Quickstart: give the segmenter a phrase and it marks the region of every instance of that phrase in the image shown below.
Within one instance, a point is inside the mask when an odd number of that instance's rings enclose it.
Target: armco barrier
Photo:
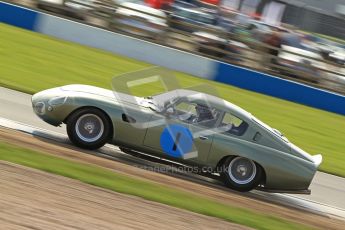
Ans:
[[[316,108],[340,114],[345,115],[345,96],[312,87],[299,83],[279,78],[262,73],[239,67],[224,63],[218,63],[216,73],[214,80],[220,82],[264,94],[291,101],[310,106]]]
[[[9,24],[41,33],[58,38],[101,49],[175,70],[191,74],[200,77],[232,85],[260,93],[295,102],[332,112],[345,115],[345,97],[340,95],[276,77],[236,66],[223,63],[203,57],[133,38],[76,22],[20,7],[4,2],[0,2],[0,21]]]
[[[0,22],[2,22],[30,30],[34,30],[34,26],[36,21],[37,21],[38,13],[34,11],[26,9],[27,8],[18,7],[2,2],[0,2]]]
[[[170,48],[127,36],[110,32],[102,29],[47,15],[41,14],[35,29],[38,32],[91,47],[102,49],[108,51],[125,56],[157,65],[209,79],[216,74],[212,71],[215,70],[216,64],[213,60]]]

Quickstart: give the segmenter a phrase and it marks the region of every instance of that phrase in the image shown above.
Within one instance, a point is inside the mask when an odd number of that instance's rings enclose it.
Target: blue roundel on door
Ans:
[[[173,157],[180,158],[182,158],[184,154],[188,153],[192,151],[193,142],[193,138],[192,134],[189,129],[181,125],[173,124],[172,125],[168,125],[163,131],[160,137],[160,144],[164,152]]]

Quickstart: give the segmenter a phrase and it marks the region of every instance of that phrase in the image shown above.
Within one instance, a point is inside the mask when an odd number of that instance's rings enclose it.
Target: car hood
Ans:
[[[154,110],[158,110],[157,106],[144,98],[135,96],[102,88],[93,86],[85,85],[73,84],[75,85],[69,85],[63,86],[62,85],[61,90],[79,93],[84,93],[105,97],[111,99],[120,103],[123,103],[137,105],[143,107],[150,108]]]
[[[66,91],[84,93],[91,94],[99,96],[106,97],[110,99],[116,100],[120,102],[130,103],[137,104],[142,101],[142,98],[123,93],[118,92],[98,87],[86,85],[81,85],[75,84],[73,85],[69,85],[63,86],[62,85],[61,90]]]

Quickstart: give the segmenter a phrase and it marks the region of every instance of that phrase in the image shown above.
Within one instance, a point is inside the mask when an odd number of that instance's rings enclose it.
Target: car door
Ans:
[[[159,151],[163,155],[180,159],[199,164],[203,164],[206,160],[212,144],[214,134],[204,131],[209,129],[204,122],[198,122],[199,115],[196,109],[197,104],[185,101],[181,101],[173,105],[173,111],[163,114],[157,114],[152,116],[150,122],[157,125],[148,128],[144,141],[144,145]]]

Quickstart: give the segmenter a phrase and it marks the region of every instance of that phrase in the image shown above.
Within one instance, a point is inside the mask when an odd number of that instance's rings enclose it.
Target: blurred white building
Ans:
[[[282,23],[290,24],[300,29],[311,32],[324,34],[340,38],[345,39],[345,0],[221,0],[220,4],[239,11],[248,15],[261,15],[261,20],[269,24],[278,25]]]

